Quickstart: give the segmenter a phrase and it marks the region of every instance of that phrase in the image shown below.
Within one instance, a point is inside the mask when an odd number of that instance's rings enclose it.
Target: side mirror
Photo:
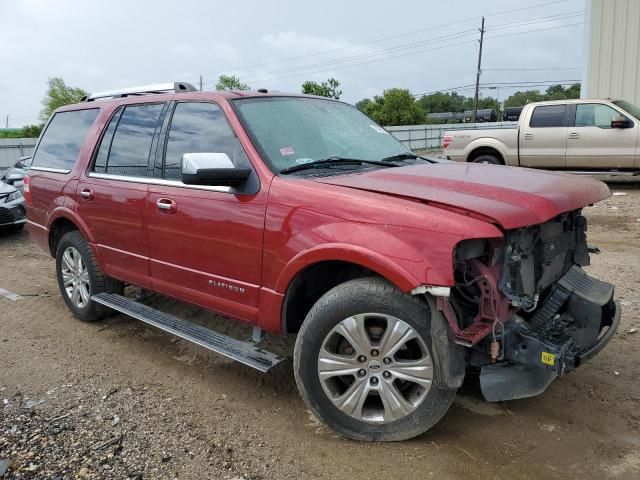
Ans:
[[[633,121],[628,118],[623,116],[619,116],[612,119],[611,124],[611,128],[616,128],[620,129],[629,128],[633,127]]]
[[[237,187],[241,186],[247,181],[253,171],[249,168],[235,167],[226,153],[184,153],[182,160],[182,182],[186,184],[195,185],[218,186]]]
[[[15,173],[8,176],[6,182],[11,185],[17,186],[21,186],[23,183],[24,176],[18,173]]]

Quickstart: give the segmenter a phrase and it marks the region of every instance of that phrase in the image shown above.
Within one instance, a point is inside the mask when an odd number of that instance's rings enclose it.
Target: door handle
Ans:
[[[570,132],[569,134],[569,138],[572,139],[578,139],[580,138],[580,134],[577,132]]]
[[[158,210],[163,213],[174,213],[177,209],[177,205],[175,201],[171,199],[165,198],[161,198],[157,200],[156,205]]]
[[[524,139],[532,139],[534,135],[531,133],[525,133],[524,135]]]
[[[94,199],[94,193],[92,189],[88,188],[82,188],[80,192],[80,196],[85,200],[89,201]]]

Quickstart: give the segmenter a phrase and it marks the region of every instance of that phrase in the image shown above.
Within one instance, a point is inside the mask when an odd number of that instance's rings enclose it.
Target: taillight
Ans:
[[[452,136],[448,135],[445,135],[442,140],[442,147],[445,149],[449,147],[451,145],[452,141]]]
[[[30,178],[29,176],[25,176],[23,180],[23,194],[26,204],[30,206],[32,205],[32,198],[30,190]]]

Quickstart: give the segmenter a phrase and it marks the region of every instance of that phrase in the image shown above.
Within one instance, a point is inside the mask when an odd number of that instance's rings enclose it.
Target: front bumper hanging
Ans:
[[[619,303],[614,300],[614,286],[589,276],[579,266],[574,266],[560,279],[546,299],[528,322],[518,317],[506,323],[504,332],[503,357],[500,363],[482,367],[480,378],[481,390],[488,401],[501,401],[529,397],[542,393],[555,378],[576,368],[603,349],[611,339],[618,328],[621,312]]]

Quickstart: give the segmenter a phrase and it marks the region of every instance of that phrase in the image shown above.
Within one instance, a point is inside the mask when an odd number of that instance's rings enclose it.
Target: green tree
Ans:
[[[581,83],[576,83],[566,88],[561,85],[553,85],[548,87],[544,93],[538,90],[518,91],[506,99],[504,103],[506,107],[520,107],[532,102],[551,100],[556,100],[575,99],[580,98]]]
[[[238,76],[232,75],[223,75],[225,74],[219,76],[218,82],[216,84],[216,90],[248,90],[251,88],[246,84],[241,82]]]
[[[364,107],[363,111],[381,125],[408,125],[425,123],[425,113],[418,105],[408,89],[393,88],[384,91],[382,96],[375,96],[372,102],[364,100],[357,102]]]
[[[545,95],[538,90],[529,90],[525,91],[518,91],[513,94],[506,99],[505,98],[504,105],[506,107],[518,107],[526,105],[528,103],[541,101],[545,100]]]
[[[48,79],[48,89],[42,102],[43,108],[40,113],[41,120],[46,121],[56,109],[62,106],[77,103],[85,96],[89,94],[86,91],[80,88],[72,87],[67,86],[62,78],[58,77]]]
[[[302,85],[302,93],[307,94],[327,97],[337,99],[339,99],[343,91],[339,90],[340,82],[334,78],[330,78],[325,82],[318,83],[314,81],[305,81]]]
[[[495,98],[491,97],[486,97],[478,99],[478,110],[483,109],[494,109],[498,115],[501,109],[499,101]],[[474,98],[469,97],[465,100],[464,105],[464,110],[473,110],[474,106]]]
[[[427,114],[431,113],[450,112],[459,112],[465,109],[465,103],[468,99],[466,97],[455,92],[444,93],[440,92],[436,92],[436,93],[425,95],[416,101],[419,107]]]
[[[432,94],[422,96],[416,102],[426,115],[431,113],[458,112],[473,110],[475,100],[471,97],[467,97],[456,92],[449,92],[447,93],[437,92]],[[496,98],[490,97],[479,98],[478,105],[478,109],[494,109],[498,115],[501,109],[500,103]],[[444,123],[444,120],[428,119],[428,123]],[[452,120],[452,122],[457,122],[457,120]]]
[[[44,124],[40,124],[38,125],[30,125],[26,126],[21,129],[21,137],[24,138],[35,138],[39,137],[41,132],[44,127]]]
[[[356,102],[355,106],[361,111],[365,113],[367,113],[368,108],[373,104],[372,100],[368,98],[366,98]]]
[[[578,99],[580,98],[581,90],[581,84],[579,83],[575,83],[568,88],[566,89],[567,95],[567,99]]]
[[[546,100],[555,100],[574,99],[580,97],[580,84],[576,83],[565,89],[563,85],[555,85],[548,87],[545,93]]]

